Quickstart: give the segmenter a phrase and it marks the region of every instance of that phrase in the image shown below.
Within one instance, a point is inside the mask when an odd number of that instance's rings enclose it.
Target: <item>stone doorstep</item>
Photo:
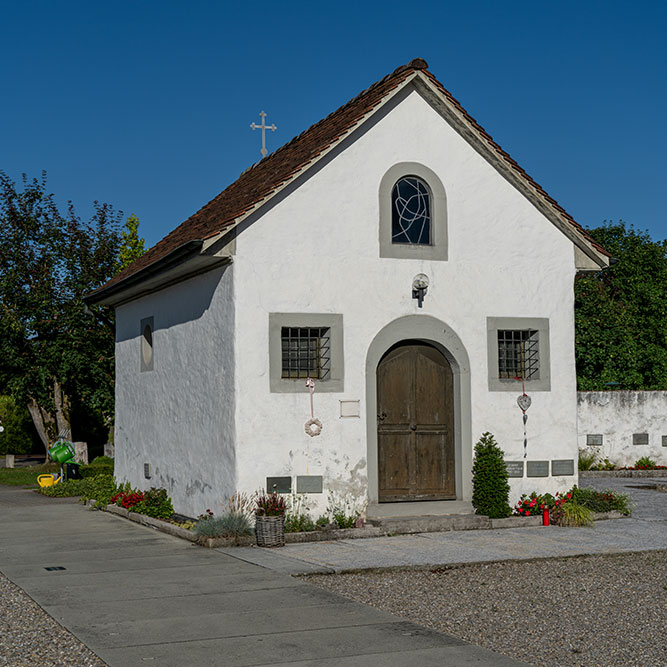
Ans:
[[[580,479],[607,478],[613,477],[620,478],[649,478],[653,477],[658,478],[667,477],[667,470],[663,469],[659,469],[657,470],[608,470],[596,471],[592,470],[586,471],[579,471],[579,475]]]
[[[515,516],[499,519],[491,519],[482,515],[451,515],[439,517],[390,517],[383,519],[373,519],[374,523],[383,525],[371,525],[360,528],[329,530],[285,534],[285,544],[379,537],[396,534],[411,534],[431,532],[444,532],[454,530],[482,530],[542,526],[542,516],[519,517]],[[200,542],[193,532],[165,521],[136,513],[115,505],[107,505],[103,510],[137,523],[209,548],[220,548],[238,546],[251,546],[255,544],[255,538],[250,536],[238,538],[209,538]],[[594,513],[594,520],[603,520],[625,518],[618,511]],[[94,506],[95,501],[91,500],[85,504],[89,507]]]

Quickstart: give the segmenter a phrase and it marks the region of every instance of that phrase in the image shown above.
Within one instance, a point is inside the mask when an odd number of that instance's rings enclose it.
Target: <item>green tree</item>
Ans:
[[[92,317],[85,312],[82,296],[113,274],[120,243],[120,216],[108,205],[95,202],[95,213],[87,223],[80,220],[70,202],[66,214],[60,214],[53,195],[46,192],[46,178],[29,180],[24,175],[22,189],[0,171],[0,360],[0,373],[6,384],[0,392],[11,394],[17,403],[28,407],[36,429],[45,448],[62,432],[71,434],[70,408],[72,396],[110,423],[113,415],[113,368],[114,334],[109,314],[99,307],[94,307]]]
[[[132,213],[127,219],[121,234],[121,243],[118,260],[116,268],[117,272],[122,270],[128,266],[146,252],[145,241],[138,233],[139,221],[138,217]]]
[[[575,342],[578,386],[580,390],[608,390],[611,382],[618,388],[632,390],[667,390],[667,241],[653,241],[647,232],[639,231],[621,221],[613,224],[609,223],[588,231],[617,261],[603,272],[578,276],[575,282],[575,315],[576,327]]]
[[[34,444],[32,435],[34,431],[31,418],[27,408],[16,404],[12,397],[0,395],[0,421],[4,429],[0,434],[0,456],[7,454],[25,454],[31,452]]]
[[[477,514],[489,516],[491,518],[503,518],[511,515],[511,509],[508,502],[510,487],[508,481],[508,474],[504,458],[504,453],[497,444],[491,433],[485,432],[475,446],[475,455],[472,468],[473,486],[472,504]]]

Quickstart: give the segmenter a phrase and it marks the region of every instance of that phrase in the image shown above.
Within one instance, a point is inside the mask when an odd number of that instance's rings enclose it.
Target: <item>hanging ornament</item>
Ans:
[[[311,418],[305,423],[304,427],[306,434],[312,437],[320,435],[322,428],[322,424],[320,420],[314,417],[313,397],[315,386],[314,379],[308,378],[306,382],[306,387],[308,387],[310,394],[310,402]]]
[[[523,428],[524,442],[523,440],[524,448],[524,459],[527,458],[527,432],[526,427],[528,418],[526,412],[531,405],[532,401],[530,397],[525,392],[525,384],[523,378],[516,378],[522,380],[522,394],[517,399],[517,403],[522,412]]]

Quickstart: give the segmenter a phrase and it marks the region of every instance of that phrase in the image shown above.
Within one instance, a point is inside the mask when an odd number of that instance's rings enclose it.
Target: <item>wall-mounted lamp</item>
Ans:
[[[414,277],[412,285],[412,298],[417,299],[418,301],[418,307],[421,308],[425,296],[429,285],[429,277],[422,273]]]

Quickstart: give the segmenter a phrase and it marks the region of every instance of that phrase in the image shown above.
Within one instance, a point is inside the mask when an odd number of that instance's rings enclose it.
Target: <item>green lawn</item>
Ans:
[[[59,467],[55,464],[43,464],[41,465],[10,469],[0,468],[0,484],[15,486],[37,486],[37,476],[41,474],[59,471]]]

